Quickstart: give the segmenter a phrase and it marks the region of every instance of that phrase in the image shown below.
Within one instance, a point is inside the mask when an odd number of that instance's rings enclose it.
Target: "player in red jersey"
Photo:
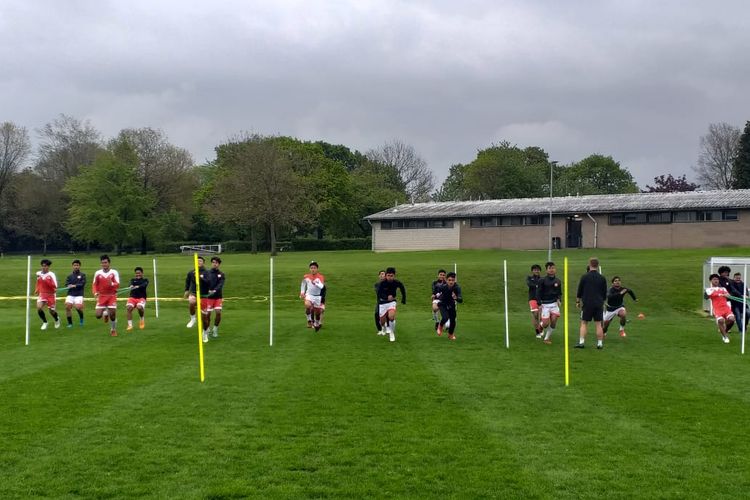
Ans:
[[[735,318],[733,314],[727,298],[730,295],[728,290],[720,285],[720,276],[717,274],[712,274],[709,279],[712,286],[705,290],[705,298],[710,299],[712,304],[712,310],[717,323],[718,329],[724,343],[729,343],[728,331],[735,322]]]
[[[42,269],[36,273],[37,280],[34,293],[38,294],[37,303],[37,309],[39,317],[42,321],[41,330],[46,330],[48,325],[46,316],[43,308],[46,306],[54,320],[55,329],[60,327],[59,315],[56,310],[56,300],[57,280],[55,274],[49,270],[52,263],[49,259],[42,259],[40,263]]]
[[[318,272],[319,267],[317,261],[312,261],[309,265],[310,272],[304,275],[301,283],[300,292],[300,298],[305,300],[305,309],[308,328],[313,328],[318,332],[321,326],[321,316],[323,308],[322,297],[325,292],[325,279],[323,275]]]
[[[117,336],[116,325],[116,295],[120,282],[118,272],[110,267],[110,259],[108,255],[102,255],[100,258],[102,268],[95,273],[92,283],[92,289],[96,302],[96,306],[95,315],[98,320],[104,317],[105,322],[110,321],[110,336]]]

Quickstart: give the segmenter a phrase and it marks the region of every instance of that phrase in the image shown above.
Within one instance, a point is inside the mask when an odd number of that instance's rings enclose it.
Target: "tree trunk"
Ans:
[[[250,228],[251,244],[251,253],[253,254],[257,254],[258,250],[257,232],[257,227],[255,226],[251,226]]]
[[[141,255],[145,255],[147,252],[147,239],[145,234],[146,233],[142,231],[141,244]]]
[[[43,255],[46,256],[47,254],[47,240],[45,237],[43,240]]]
[[[273,256],[277,255],[276,246],[276,242],[275,225],[272,221],[269,228],[270,232],[271,256]]]

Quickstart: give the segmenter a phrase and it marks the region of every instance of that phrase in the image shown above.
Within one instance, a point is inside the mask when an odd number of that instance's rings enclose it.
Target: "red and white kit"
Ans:
[[[706,289],[706,296],[711,300],[714,317],[717,319],[722,318],[726,319],[730,316],[733,316],[727,297],[731,294],[723,287],[710,287]]]
[[[314,275],[309,273],[304,275],[301,285],[300,292],[300,297],[304,296],[304,299],[312,304],[314,308],[321,308],[321,297],[322,291],[325,285],[325,279],[323,275],[319,273]]]
[[[37,303],[45,303],[51,309],[55,309],[56,301],[57,280],[54,272],[50,271],[44,273],[41,271],[37,271],[36,275],[37,279],[36,287],[38,294]]]
[[[95,273],[92,284],[92,290],[94,294],[99,294],[97,300],[96,309],[108,308],[116,308],[116,294],[120,283],[119,274],[116,270],[112,269],[106,272],[100,269]]]

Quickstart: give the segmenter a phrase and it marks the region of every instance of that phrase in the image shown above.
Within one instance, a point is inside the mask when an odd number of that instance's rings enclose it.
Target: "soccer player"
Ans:
[[[304,274],[300,289],[300,298],[304,300],[307,323],[307,328],[314,328],[316,332],[320,330],[320,318],[322,311],[322,295],[324,294],[325,282],[325,278],[319,271],[319,267],[317,261],[311,261],[309,265],[309,273]]]
[[[437,280],[433,281],[432,286],[432,314],[433,320],[435,324],[435,329],[437,333],[440,322],[438,315],[438,311],[440,311],[440,300],[436,296],[436,291],[437,287],[438,287],[446,282],[446,272],[444,269],[440,269],[437,274]]]
[[[132,312],[134,308],[138,310],[139,318],[139,329],[145,329],[145,324],[144,311],[147,299],[147,287],[150,281],[143,276],[143,268],[139,266],[134,269],[135,276],[131,279],[129,284],[130,292],[126,307],[127,319],[127,331],[133,331]]]
[[[623,305],[625,294],[630,295],[633,300],[637,302],[636,296],[632,290],[627,288],[622,287],[620,276],[615,276],[612,280],[612,285],[607,294],[606,309],[604,314],[603,331],[606,336],[609,325],[612,319],[619,316],[619,335],[623,338],[627,336],[625,329],[625,325],[627,321],[627,311]]]
[[[546,331],[543,341],[546,344],[552,344],[551,337],[556,326],[557,321],[560,316],[559,306],[562,294],[562,283],[556,276],[556,268],[555,263],[550,261],[545,264],[546,276],[539,283],[536,293],[536,302],[541,305],[541,310],[540,314],[542,331]]]
[[[535,331],[536,338],[542,338],[543,334],[543,330],[540,323],[539,305],[536,299],[536,291],[542,279],[541,274],[541,266],[535,264],[531,266],[531,275],[527,276],[526,280],[526,284],[528,288],[528,300],[531,316],[531,324]]]
[[[184,298],[188,299],[190,319],[186,326],[188,328],[195,326],[197,319],[196,320],[197,301],[195,291],[195,270],[192,269],[187,273],[185,283]],[[201,285],[200,290],[202,298],[205,298],[208,288],[204,289],[203,283],[205,275],[205,266],[204,268],[205,259],[201,256],[197,256]]]
[[[104,318],[104,322],[110,321],[110,336],[117,336],[116,323],[117,291],[120,283],[119,274],[116,270],[112,269],[110,259],[108,255],[101,255],[100,260],[102,268],[95,273],[92,283],[92,289],[96,302],[96,306],[95,315],[97,319]]]
[[[380,321],[379,304],[377,300],[377,295],[379,286],[381,282],[385,280],[385,270],[379,270],[378,281],[374,284],[374,288],[376,296],[376,302],[374,316],[375,326],[376,324],[377,335],[381,336],[386,334],[382,326]]]
[[[206,319],[204,336],[209,335],[214,338],[218,338],[219,327],[222,318],[223,298],[223,288],[225,280],[225,274],[220,268],[221,260],[217,255],[211,258],[211,268],[208,272],[208,276],[209,288],[206,300]],[[214,314],[214,323],[213,327],[210,326],[212,311]]]
[[[396,305],[397,291],[401,290],[402,304],[406,304],[406,291],[404,286],[400,281],[395,279],[396,270],[392,266],[386,269],[385,280],[379,284],[377,293],[378,297],[379,311],[381,325],[388,335],[391,342],[395,342],[396,312]]]
[[[67,328],[73,328],[72,313],[72,309],[75,308],[79,317],[79,326],[83,328],[84,322],[84,299],[83,295],[86,282],[86,275],[80,271],[81,261],[77,259],[72,262],[72,273],[66,277],[65,285],[68,289],[65,301],[67,324]]]
[[[576,298],[576,305],[581,311],[581,318],[579,334],[579,342],[573,347],[578,348],[584,348],[589,322],[593,321],[596,329],[597,343],[597,349],[603,349],[604,332],[602,327],[604,304],[607,297],[607,288],[606,279],[599,272],[599,261],[595,257],[588,260],[589,271],[582,276],[579,282]]]
[[[445,327],[448,326],[448,338],[455,341],[455,331],[457,320],[456,318],[457,314],[456,303],[463,303],[461,289],[456,280],[456,274],[450,271],[446,276],[446,282],[440,285],[436,288],[435,293],[439,301],[441,316],[436,335],[441,336]]]
[[[720,276],[717,274],[713,274],[709,277],[711,286],[705,290],[705,298],[710,299],[712,304],[713,314],[716,319],[718,330],[724,343],[730,343],[728,332],[734,323],[735,319],[727,300],[729,294],[728,290],[720,285]]]
[[[37,303],[37,309],[39,317],[42,321],[41,330],[46,330],[48,326],[46,315],[43,309],[46,306],[54,320],[55,329],[60,327],[59,315],[56,310],[56,293],[58,285],[54,272],[50,271],[51,261],[45,258],[40,261],[41,270],[36,273],[37,280],[34,293],[38,294]]]

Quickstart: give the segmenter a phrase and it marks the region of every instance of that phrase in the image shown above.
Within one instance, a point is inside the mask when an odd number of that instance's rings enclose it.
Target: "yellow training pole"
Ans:
[[[200,372],[200,381],[204,382],[205,378],[204,363],[204,357],[202,335],[203,337],[202,312],[201,305],[200,284],[199,282],[200,278],[198,260],[198,254],[194,252],[195,294],[197,303],[198,329],[199,360]]]
[[[569,386],[569,337],[568,310],[568,258],[564,257],[564,270],[563,293],[563,304],[564,326],[564,341],[565,363],[565,387]]]

